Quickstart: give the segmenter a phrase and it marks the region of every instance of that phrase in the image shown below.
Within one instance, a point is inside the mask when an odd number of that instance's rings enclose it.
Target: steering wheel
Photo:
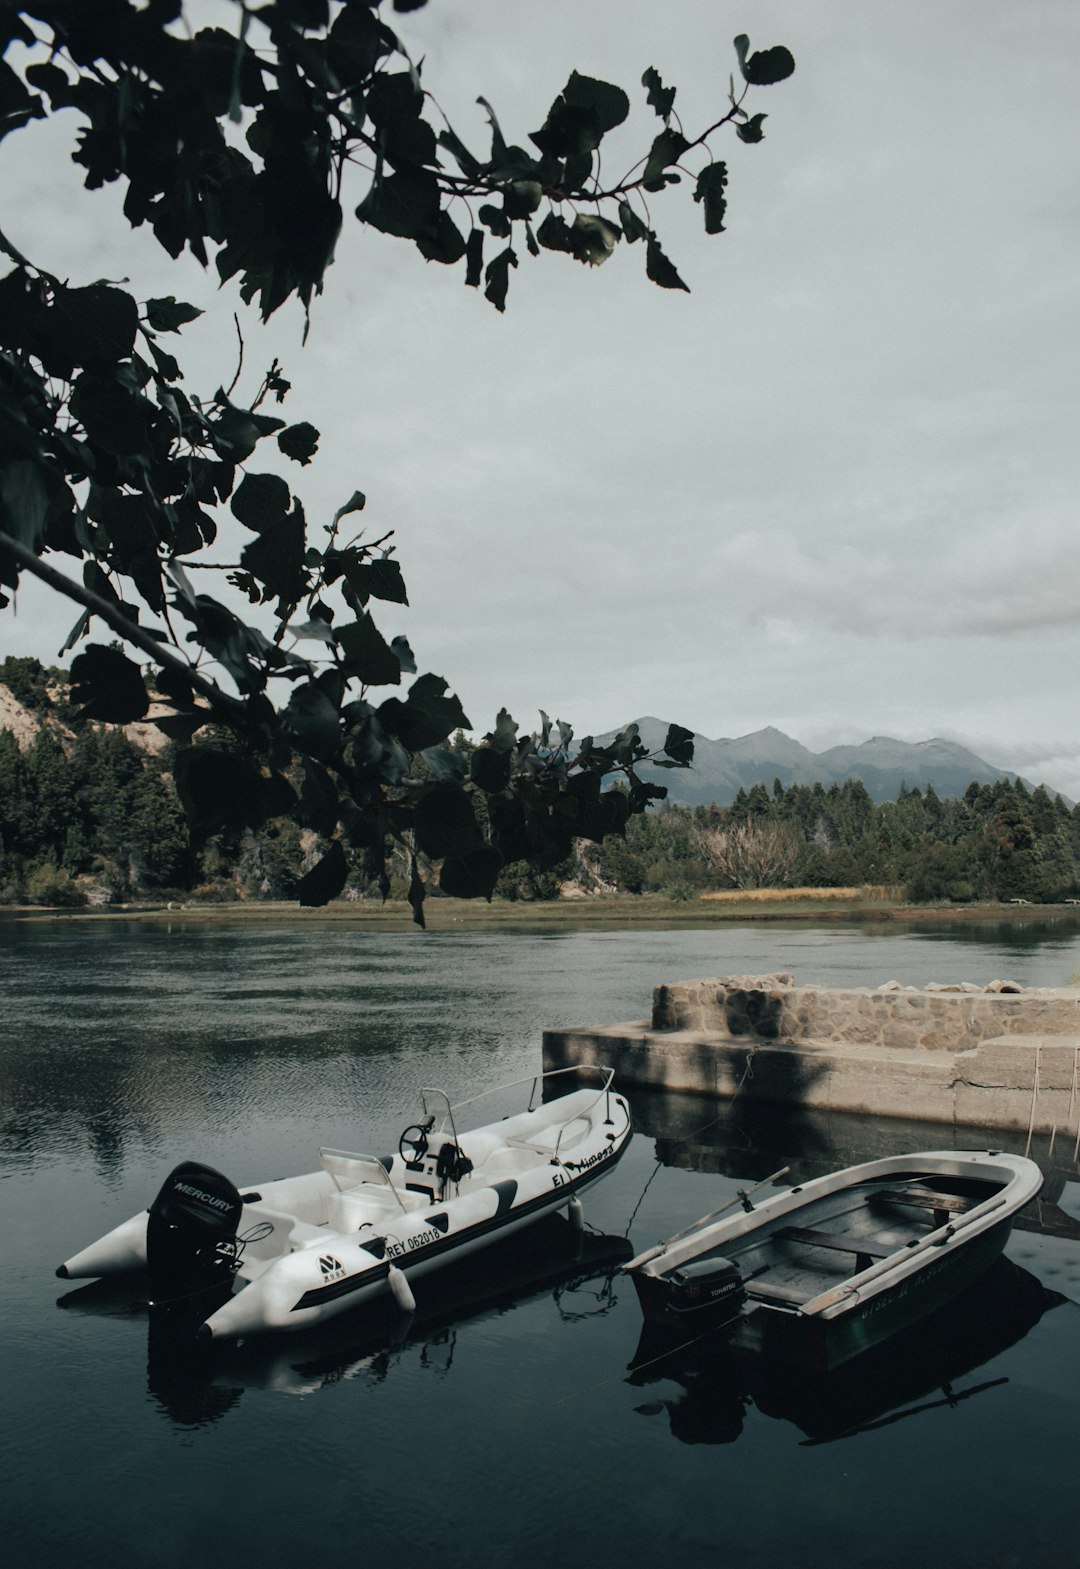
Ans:
[[[406,1164],[421,1162],[428,1151],[427,1129],[420,1123],[406,1128],[399,1139],[399,1154]]]

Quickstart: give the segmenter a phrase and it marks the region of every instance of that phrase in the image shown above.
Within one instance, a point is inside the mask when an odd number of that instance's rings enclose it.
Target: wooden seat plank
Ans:
[[[888,1257],[899,1249],[895,1243],[885,1244],[871,1238],[844,1236],[839,1234],[794,1226],[787,1226],[772,1233],[776,1240],[852,1253],[856,1256],[856,1267],[859,1272],[869,1267],[873,1260]]]
[[[870,1196],[872,1200],[881,1201],[952,1213],[965,1213],[981,1200],[943,1193],[927,1189],[877,1189]]]

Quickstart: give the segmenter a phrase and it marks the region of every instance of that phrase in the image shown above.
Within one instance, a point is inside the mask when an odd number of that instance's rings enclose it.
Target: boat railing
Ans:
[[[526,1111],[532,1112],[538,1089],[549,1080],[568,1074],[579,1076],[588,1072],[595,1073],[603,1080],[594,1100],[581,1111],[584,1116],[603,1098],[605,1102],[605,1118],[610,1120],[610,1090],[614,1075],[614,1069],[596,1064],[584,1064],[550,1070],[511,1081],[453,1103],[443,1090],[432,1087],[421,1088],[421,1097],[425,1116],[433,1114],[428,1099],[441,1104],[441,1111],[435,1110],[434,1115],[441,1119],[436,1130],[441,1133],[449,1130],[456,1143],[458,1138],[455,1114],[486,1099],[526,1085],[531,1085]],[[558,1142],[553,1153],[557,1158]]]

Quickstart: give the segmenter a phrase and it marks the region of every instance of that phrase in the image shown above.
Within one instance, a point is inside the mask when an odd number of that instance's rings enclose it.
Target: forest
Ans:
[[[512,900],[552,899],[568,884],[588,893],[660,894],[681,902],[721,888],[880,886],[913,903],[1027,900],[1052,903],[1080,895],[1080,811],[1042,786],[1029,790],[1021,780],[970,785],[960,798],[942,800],[931,787],[905,786],[894,801],[876,804],[858,780],[841,785],[758,785],[740,791],[731,805],[690,808],[661,802],[597,844],[579,840],[568,858],[546,871],[520,861],[502,868],[494,896]],[[0,903],[51,906],[105,905],[144,899],[289,899],[326,848],[319,834],[282,817],[193,840],[173,777],[174,743],[152,752],[120,728],[80,718],[64,670],[44,668],[35,658],[9,658],[0,663],[0,681],[37,722],[36,734],[22,747],[12,730],[0,729]],[[389,886],[365,856],[353,856],[342,898],[407,897],[410,868],[388,845]],[[236,743],[228,732],[208,724],[197,735],[198,746],[226,751]],[[467,756],[475,745],[460,732],[451,744]]]

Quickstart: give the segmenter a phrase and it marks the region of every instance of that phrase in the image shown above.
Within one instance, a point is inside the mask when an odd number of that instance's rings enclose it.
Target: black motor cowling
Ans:
[[[197,1162],[183,1162],[170,1173],[149,1210],[147,1230],[147,1262],[155,1294],[160,1298],[181,1297],[231,1281],[237,1257],[236,1236],[243,1203],[235,1186],[221,1173]]]
[[[668,1278],[669,1290],[667,1309],[671,1314],[707,1317],[711,1323],[722,1323],[738,1315],[746,1298],[744,1282],[737,1265],[725,1258],[717,1256],[690,1262],[672,1272]]]

